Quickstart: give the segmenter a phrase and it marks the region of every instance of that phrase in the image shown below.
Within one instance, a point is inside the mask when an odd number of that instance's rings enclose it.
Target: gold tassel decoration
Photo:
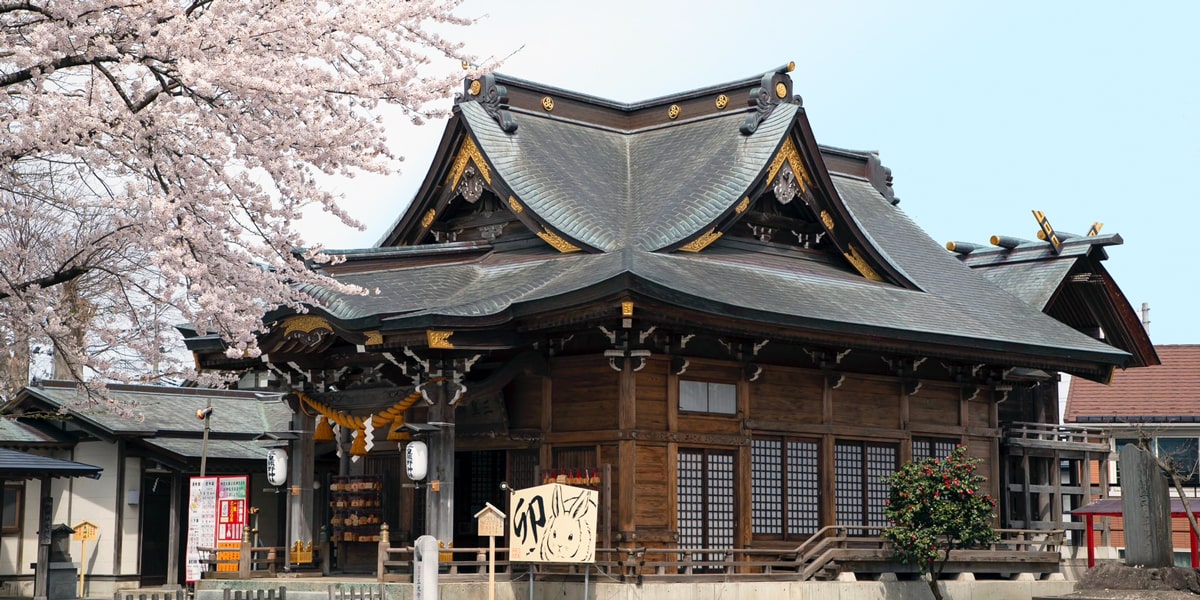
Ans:
[[[351,445],[350,452],[350,456],[363,456],[367,455],[366,438],[366,432],[362,429],[357,429],[353,435],[354,439]]]
[[[318,415],[316,427],[313,438],[315,442],[330,442],[335,441],[335,438],[332,426],[329,420],[322,415]]]

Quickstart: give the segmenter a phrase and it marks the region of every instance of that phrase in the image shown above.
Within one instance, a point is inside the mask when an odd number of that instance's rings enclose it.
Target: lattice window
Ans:
[[[912,459],[914,462],[931,458],[946,458],[959,444],[958,439],[936,438],[912,438]]]
[[[835,445],[835,494],[836,520],[838,524],[857,524],[863,522],[864,502],[863,470],[864,464],[863,447],[861,443],[851,443],[838,441]]]
[[[885,527],[889,524],[884,514],[884,509],[890,494],[890,486],[884,479],[896,471],[898,459],[897,448],[893,445],[867,445],[867,453],[866,472],[867,524],[876,527]]]
[[[882,480],[896,471],[899,447],[895,444],[870,443],[838,440],[835,444],[835,500],[837,524],[850,525],[861,524],[874,527],[882,527],[888,524],[882,513],[891,488]],[[860,535],[873,533],[867,530],[851,530],[851,534]]]
[[[704,468],[705,458],[702,451],[679,450],[678,454],[677,493],[677,503],[679,542],[682,547],[703,547],[705,540],[705,499]]]
[[[677,498],[679,542],[683,548],[731,548],[735,544],[736,518],[734,495],[734,456],[732,452],[696,449],[680,449],[678,453]],[[721,556],[698,554],[693,558],[697,560],[718,560]]]
[[[535,473],[539,458],[537,450],[513,450],[508,452],[509,467],[508,482],[512,488],[521,489],[537,485]]]
[[[819,480],[819,445],[816,441],[806,440],[788,440],[787,445],[787,511],[788,534],[811,535],[818,530],[820,523],[819,498],[820,489]]]
[[[819,526],[819,488],[818,467],[819,445],[816,441],[775,438],[757,438],[752,441],[751,456],[752,480],[752,532],[757,535],[786,537],[813,534]]]
[[[783,455],[783,441],[779,439],[753,439],[751,451],[751,478],[752,530],[753,534],[783,535],[784,507],[781,499],[784,482]]]

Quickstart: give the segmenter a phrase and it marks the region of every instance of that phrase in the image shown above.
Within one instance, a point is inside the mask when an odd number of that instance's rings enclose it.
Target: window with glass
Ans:
[[[2,511],[0,511],[0,529],[5,533],[19,533],[23,499],[24,486],[14,485],[4,486]]]
[[[1156,453],[1160,460],[1168,465],[1180,478],[1184,485],[1197,486],[1200,482],[1197,471],[1198,461],[1200,457],[1200,448],[1197,438],[1191,437],[1160,437],[1155,439],[1156,445]]]
[[[730,415],[736,414],[737,406],[737,388],[735,384],[709,382],[689,380],[679,380],[679,407],[680,411]]]
[[[819,444],[816,440],[784,438],[755,438],[751,446],[751,509],[752,531],[755,536],[785,539],[814,534],[819,526]]]

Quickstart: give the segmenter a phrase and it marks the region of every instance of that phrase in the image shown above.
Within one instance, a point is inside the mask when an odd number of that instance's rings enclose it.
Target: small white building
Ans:
[[[72,526],[85,520],[98,526],[98,538],[89,544],[83,569],[87,587],[84,595],[110,597],[116,589],[182,583],[187,523],[187,487],[191,476],[199,475],[202,455],[206,455],[206,475],[249,474],[251,526],[261,545],[282,545],[282,494],[266,493],[266,449],[256,441],[263,433],[288,431],[292,412],[276,398],[263,399],[253,392],[150,386],[111,385],[110,392],[116,400],[132,408],[136,417],[125,417],[80,404],[75,383],[48,381],[26,387],[3,410],[16,419],[0,420],[0,446],[100,467],[104,476],[99,479],[60,479],[5,482],[0,533],[0,596],[33,596],[38,546],[38,501],[48,480],[53,508],[51,523]],[[204,421],[197,418],[197,409],[213,407],[207,448],[203,441]],[[70,543],[71,560],[81,562],[80,542]]]

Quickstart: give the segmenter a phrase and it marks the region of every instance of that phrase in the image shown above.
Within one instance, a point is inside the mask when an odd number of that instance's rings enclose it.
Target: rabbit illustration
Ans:
[[[553,562],[584,562],[594,551],[594,529],[588,526],[588,518],[597,506],[586,492],[572,498],[562,499],[561,490],[556,489],[551,502],[551,513],[547,522],[546,532],[541,541],[540,553],[542,560]]]

